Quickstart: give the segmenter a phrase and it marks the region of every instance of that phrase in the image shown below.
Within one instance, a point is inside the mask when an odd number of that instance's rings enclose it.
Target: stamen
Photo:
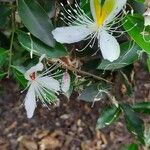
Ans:
[[[43,73],[38,76],[39,77],[41,77],[47,75],[53,71],[60,67],[60,64],[54,63],[56,64],[54,64],[43,72]]]
[[[97,35],[99,31],[100,30],[96,31],[88,43],[89,44],[85,44],[87,45],[82,49],[76,49],[76,51],[81,52],[85,50],[90,44],[94,39],[94,42],[96,37],[97,39]],[[92,45],[94,45],[93,43]]]
[[[61,13],[62,16],[63,14],[63,19],[61,16],[61,20],[63,20],[65,24],[69,25],[73,24],[76,25],[84,25],[82,24],[87,25],[89,25],[93,23],[92,19],[88,17],[80,7],[76,1],[75,0],[75,5],[76,9],[74,9],[71,5],[69,1],[67,1],[67,5],[68,4],[70,9],[67,10],[61,2],[61,6],[62,6],[64,11],[67,13],[68,17],[65,16],[64,13]],[[74,12],[75,14],[75,15],[73,14]],[[75,16],[76,14],[76,18]]]

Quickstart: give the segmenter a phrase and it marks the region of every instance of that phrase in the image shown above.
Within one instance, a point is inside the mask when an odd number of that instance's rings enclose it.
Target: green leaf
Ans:
[[[135,0],[135,1],[143,3],[146,1],[144,0]]]
[[[120,105],[124,113],[124,115],[126,123],[127,129],[132,133],[137,136],[139,140],[140,140],[143,145],[144,143],[144,124],[143,120],[140,119],[135,113],[130,105],[126,104],[122,104]]]
[[[144,0],[130,0],[129,4],[130,4],[134,11],[134,13],[143,14],[145,11],[145,5],[143,3]]]
[[[8,73],[2,72],[0,70],[0,80],[2,80],[7,74]]]
[[[97,122],[97,123],[96,127],[100,129],[103,128],[104,128],[109,125],[116,121],[118,119],[121,112],[120,108],[118,108],[114,105],[113,105],[111,106],[110,106],[104,109],[101,114]]]
[[[80,1],[80,6],[82,9],[86,14],[87,15],[91,18],[92,17],[90,9],[90,0],[82,0],[84,1]]]
[[[130,144],[127,150],[138,150],[138,145],[136,144]]]
[[[7,50],[0,47],[0,65],[2,66],[6,61],[8,57],[8,51]]]
[[[18,11],[21,18],[24,24],[33,35],[42,41],[46,44],[52,47],[54,47],[54,45],[55,43],[52,35],[51,32],[53,28],[53,26],[45,11],[43,9],[35,0],[18,0]]]
[[[51,104],[56,103],[58,99],[58,98],[54,92],[49,90],[44,90],[45,97],[47,97],[45,100],[44,98],[44,102]]]
[[[134,110],[134,111],[142,113],[146,113],[150,114],[150,102],[144,102],[140,103],[137,103],[132,106],[132,107]]]
[[[13,70],[13,72],[17,81],[20,83],[23,88],[25,88],[27,85],[27,81],[24,76],[25,70],[22,66],[11,66]]]
[[[9,5],[5,5],[3,4],[1,5],[0,6],[0,28],[6,28],[6,26],[8,23],[9,16],[11,12],[11,9]]]
[[[97,84],[93,84],[85,88],[79,96],[78,99],[88,102],[92,102],[97,101],[103,99],[105,94],[107,94],[104,92],[108,92],[109,85],[101,83],[95,83]]]
[[[132,38],[143,50],[149,54],[150,54],[150,42],[148,42],[147,43],[144,39],[142,34],[145,34],[143,33],[144,29],[144,22],[143,17],[142,17],[138,15],[130,16],[132,15],[127,15],[124,21],[127,20],[125,24],[124,22],[124,27],[125,29]],[[150,35],[144,35],[147,37],[145,37],[147,41],[149,41],[150,39]]]
[[[107,70],[114,70],[119,69],[131,64],[137,60],[138,60],[138,52],[142,50],[141,49],[137,44],[130,42],[131,43],[126,42],[126,43],[121,44],[121,53],[120,57],[116,60],[112,62],[111,62],[107,60],[102,60],[101,64],[98,67],[98,69]]]
[[[59,43],[58,42],[55,46],[55,48],[50,47],[45,44],[36,38],[30,35],[25,33],[26,32],[18,31],[17,33],[18,35],[18,39],[20,43],[22,46],[23,47],[30,52],[33,51],[34,54],[38,55],[47,54],[45,55],[49,58],[57,58],[62,57],[68,54],[67,53],[67,52],[63,45],[62,45]]]
[[[105,2],[105,0],[100,0],[100,4],[102,8]]]
[[[147,63],[149,74],[150,72],[150,55],[146,56],[148,57],[147,59]]]

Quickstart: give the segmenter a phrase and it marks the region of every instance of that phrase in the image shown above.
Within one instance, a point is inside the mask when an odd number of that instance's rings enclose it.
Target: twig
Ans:
[[[69,66],[63,62],[59,59],[60,60],[49,60],[48,62],[53,64],[57,62],[55,61],[58,61],[63,69],[66,69],[71,71],[74,72],[78,73],[78,74],[90,77],[94,78],[94,79],[103,81],[108,83],[113,84],[112,82],[107,80],[103,78],[90,73],[79,69],[77,69],[71,66]]]

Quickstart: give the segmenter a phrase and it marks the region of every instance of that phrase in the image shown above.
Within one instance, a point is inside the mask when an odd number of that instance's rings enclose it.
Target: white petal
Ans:
[[[87,37],[87,36],[93,32],[91,29],[86,26],[70,26],[66,27],[62,27],[56,28],[56,29],[52,31],[52,33],[57,42],[64,43],[69,43],[67,44],[72,43],[78,42],[80,41]]]
[[[34,84],[30,84],[32,85],[30,86],[26,96],[25,99],[25,103],[24,103],[27,114],[28,119],[29,118],[32,118],[33,115],[36,107],[36,99],[34,87]]]
[[[44,67],[41,61],[44,59],[45,55],[44,53],[39,59],[38,65],[37,63],[36,65],[32,67],[28,70],[25,72],[25,78],[30,81],[31,80],[30,75],[35,72],[35,73],[39,71],[42,71]]]
[[[106,17],[105,24],[110,23],[113,19],[123,8],[123,6],[125,6],[127,2],[127,0],[116,0],[116,4],[115,8],[107,18]]]
[[[69,91],[70,85],[70,76],[68,72],[66,72],[63,74],[61,86],[61,90],[65,93],[67,93]]]
[[[39,77],[36,81],[42,86],[50,90],[55,91],[55,92],[60,91],[60,85],[58,81],[57,80],[53,78],[48,76],[43,76],[45,77]]]
[[[100,48],[104,59],[106,59],[112,62],[113,61],[117,59],[118,59],[118,58],[120,54],[120,48],[119,44],[115,38],[111,35],[107,33],[107,32],[103,30],[103,31],[100,32],[99,39],[99,46]]]

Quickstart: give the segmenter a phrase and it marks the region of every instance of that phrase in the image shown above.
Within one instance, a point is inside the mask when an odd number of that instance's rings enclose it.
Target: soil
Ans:
[[[53,108],[50,110],[39,105],[32,119],[27,119],[25,111],[23,105],[22,106],[24,96],[23,93],[20,97],[20,92],[17,84],[10,80],[6,79],[0,82],[0,86],[1,90],[0,97],[0,150],[121,150],[125,146],[135,141],[136,141],[133,135],[130,134],[125,127],[123,118],[121,117],[119,121],[107,128],[100,131],[95,128],[96,121],[99,115],[99,110],[105,105],[106,101],[96,103],[94,107],[91,107],[91,104],[81,101],[77,99],[77,94],[75,93],[72,95],[69,101],[64,98],[62,98],[61,102],[59,107]],[[150,100],[150,76],[145,68],[141,67],[142,64],[136,63],[134,68],[135,78],[135,94],[134,101],[146,101]],[[148,124],[150,121],[147,116],[142,116]]]

